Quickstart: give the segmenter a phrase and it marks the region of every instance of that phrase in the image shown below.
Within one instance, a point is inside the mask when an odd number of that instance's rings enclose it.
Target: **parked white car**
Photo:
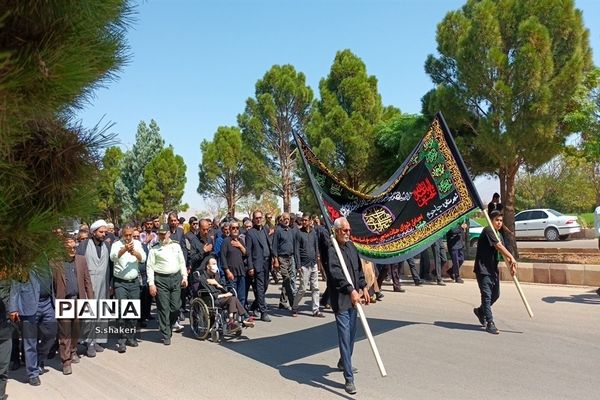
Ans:
[[[571,234],[580,232],[581,228],[579,224],[576,216],[572,216],[564,215],[557,211],[550,209],[532,209],[522,211],[515,216],[515,231],[517,238],[524,238],[543,237],[548,241],[565,240]]]

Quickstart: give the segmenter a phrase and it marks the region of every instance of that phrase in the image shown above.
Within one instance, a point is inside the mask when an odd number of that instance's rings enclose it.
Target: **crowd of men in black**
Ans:
[[[270,281],[282,284],[278,308],[289,310],[291,316],[298,317],[302,299],[307,292],[311,295],[311,316],[324,318],[323,310],[333,307],[337,320],[340,313],[339,292],[347,283],[341,273],[332,273],[329,263],[332,253],[331,234],[317,216],[283,213],[274,219],[272,214],[257,211],[242,220],[230,217],[220,220],[191,218],[187,221],[170,212],[164,225],[158,217],[147,218],[142,224],[127,225],[121,231],[101,219],[90,226],[82,224],[75,235],[63,235],[67,252],[65,259],[50,261],[47,267],[33,268],[25,282],[0,281],[0,314],[8,317],[0,327],[0,399],[4,399],[8,369],[15,370],[25,363],[29,384],[36,386],[41,383],[39,376],[48,371],[44,364],[45,360],[59,354],[65,376],[72,373],[72,364],[80,362],[81,348],[88,357],[94,357],[107,346],[107,328],[101,320],[88,325],[75,320],[55,319],[54,299],[93,298],[141,299],[141,312],[138,327],[147,327],[148,321],[156,318],[150,313],[154,297],[157,303],[157,313],[164,344],[171,344],[171,332],[181,332],[190,301],[199,284],[194,277],[194,271],[207,272],[211,282],[235,288],[237,299],[235,303],[227,301],[231,310],[239,303],[238,318],[229,322],[243,326],[254,326],[254,318],[270,323],[269,308],[265,298]],[[390,273],[394,291],[403,292],[400,282],[402,263],[394,265],[376,265],[360,262],[352,244],[347,263],[351,268],[358,268],[350,287],[366,290],[367,302],[382,301],[381,287]],[[440,238],[421,254],[420,274],[413,259],[407,260],[415,285],[421,285],[424,279],[443,285],[442,272],[447,259],[443,244]],[[464,224],[458,224],[447,233],[447,242],[452,261],[448,274],[455,282],[462,283],[459,270],[464,260],[465,237]],[[350,360],[343,356],[344,350],[340,344],[341,357],[338,366],[345,374],[348,392],[355,391]],[[139,346],[134,333],[119,334],[117,350],[124,354],[127,347]],[[346,221],[338,221],[339,242],[343,247],[349,240],[349,226]],[[172,282],[168,295],[179,297],[179,306],[173,310],[172,301],[165,299],[163,286],[170,278]],[[319,292],[319,279],[331,281],[324,293]],[[347,331],[348,323],[338,319],[338,330]],[[179,271],[177,257],[182,257],[186,265]],[[131,327],[124,321],[118,321],[119,326]]]

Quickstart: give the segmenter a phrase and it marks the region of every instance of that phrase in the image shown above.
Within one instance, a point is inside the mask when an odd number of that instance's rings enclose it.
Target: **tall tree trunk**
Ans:
[[[291,184],[288,182],[284,182],[283,187],[283,211],[288,213],[291,212]]]
[[[507,241],[515,257],[518,257],[518,251],[515,233],[515,183],[517,172],[519,167],[516,161],[513,165],[506,168],[501,168],[499,174],[501,189],[501,200],[504,206],[504,225],[509,229],[512,234],[507,235]]]
[[[226,200],[227,202],[227,206],[228,214],[232,216],[235,216],[235,210],[236,206],[235,201],[235,197],[233,193],[229,192]]]
[[[236,201],[235,185],[233,181],[229,178],[227,178],[226,181],[226,195],[227,209],[229,214],[233,217],[235,216],[235,199]]]
[[[292,184],[292,180],[291,173],[292,175],[291,161],[288,153],[286,149],[280,154],[281,160],[282,186],[283,208],[283,212],[291,212],[291,204]]]

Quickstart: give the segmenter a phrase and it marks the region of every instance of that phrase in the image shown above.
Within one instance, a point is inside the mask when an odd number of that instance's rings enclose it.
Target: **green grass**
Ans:
[[[593,228],[594,226],[594,214],[592,213],[584,213],[578,215],[578,219],[580,224],[583,228]]]

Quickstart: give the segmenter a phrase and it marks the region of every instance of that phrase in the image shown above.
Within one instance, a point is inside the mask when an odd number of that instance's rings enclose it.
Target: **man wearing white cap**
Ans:
[[[79,244],[75,258],[75,262],[78,269],[80,264],[87,268],[91,278],[94,295],[96,299],[109,299],[110,261],[110,246],[105,240],[107,229],[107,223],[103,220],[97,220],[90,227],[90,231],[91,237],[83,241]],[[106,320],[95,320],[91,319],[85,321],[82,331],[82,338],[85,338],[87,345],[87,357],[95,357],[97,352],[101,352],[105,350],[99,343],[107,343],[107,339],[106,334],[101,335],[97,332],[108,332],[108,325]]]

